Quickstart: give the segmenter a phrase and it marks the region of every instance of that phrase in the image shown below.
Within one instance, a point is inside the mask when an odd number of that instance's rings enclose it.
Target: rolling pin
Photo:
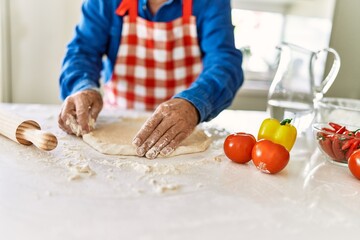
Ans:
[[[32,120],[28,120],[24,119],[17,115],[7,111],[0,109],[0,134],[1,134],[14,141],[24,145],[30,145],[34,144],[38,148],[43,150],[48,151],[52,150],[56,148],[58,142],[56,137],[51,133],[46,132],[41,130],[40,125],[36,122]]]

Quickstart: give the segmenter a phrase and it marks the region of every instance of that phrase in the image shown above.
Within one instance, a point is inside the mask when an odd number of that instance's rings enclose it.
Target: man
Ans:
[[[158,154],[169,155],[194,129],[198,123],[212,119],[230,104],[243,81],[243,75],[241,67],[242,55],[234,46],[233,27],[231,23],[231,13],[230,0],[84,0],[82,8],[82,18],[76,29],[75,36],[68,46],[60,79],[61,97],[65,99],[59,118],[59,126],[68,133],[74,133],[70,123],[72,118],[81,129],[80,135],[91,131],[93,127],[89,119],[96,119],[103,106],[103,100],[99,90],[100,73],[103,69],[104,87],[104,104],[125,109],[155,110],[153,114],[147,121],[134,138],[133,143],[137,148],[137,155],[155,158]]]

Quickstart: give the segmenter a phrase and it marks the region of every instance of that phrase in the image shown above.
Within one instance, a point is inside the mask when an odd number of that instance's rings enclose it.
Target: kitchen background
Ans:
[[[246,79],[231,108],[236,109],[244,109],[265,110],[268,88],[276,68],[277,58],[276,45],[283,41],[294,43],[313,50],[319,50],[329,46],[336,49],[341,56],[342,64],[338,77],[326,96],[331,97],[339,97],[360,98],[360,29],[358,25],[360,18],[358,11],[360,7],[360,0],[232,0],[233,12],[233,18],[236,46],[244,52],[244,67]],[[0,0],[0,102],[56,104],[60,102],[58,88],[58,78],[62,60],[67,44],[71,38],[75,24],[79,21],[81,0]]]

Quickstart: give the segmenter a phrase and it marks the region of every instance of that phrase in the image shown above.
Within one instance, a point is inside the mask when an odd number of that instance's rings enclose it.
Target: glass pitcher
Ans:
[[[302,47],[288,43],[283,43],[277,47],[280,51],[280,61],[275,75],[269,90],[267,110],[271,117],[281,120],[288,118],[294,119],[292,123],[297,129],[299,133],[304,132],[310,127],[315,115],[314,106],[318,100],[320,100],[333,83],[340,68],[340,58],[338,53],[332,48],[326,48],[316,52],[311,51]],[[324,80],[315,81],[315,73],[314,69],[319,66],[319,55],[323,56],[325,54],[330,53],[334,55],[334,60],[331,68]],[[324,61],[321,68],[324,68]]]

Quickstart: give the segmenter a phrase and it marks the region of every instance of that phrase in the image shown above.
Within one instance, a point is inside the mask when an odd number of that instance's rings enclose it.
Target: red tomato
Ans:
[[[287,151],[285,147],[279,144],[274,143],[271,141],[263,139],[257,142],[253,148],[252,152],[252,156],[253,162],[257,168],[263,172],[268,173],[274,174],[279,172],[285,168],[288,163],[290,156],[289,152]]]
[[[355,151],[350,155],[350,156],[348,160],[348,166],[351,172],[356,178],[360,180],[360,149],[359,149]]]
[[[225,139],[224,144],[224,151],[226,156],[231,160],[237,163],[246,163],[251,160],[251,157],[252,149],[256,142],[256,140],[254,136],[250,134],[240,132],[242,133],[237,133],[231,134]]]

